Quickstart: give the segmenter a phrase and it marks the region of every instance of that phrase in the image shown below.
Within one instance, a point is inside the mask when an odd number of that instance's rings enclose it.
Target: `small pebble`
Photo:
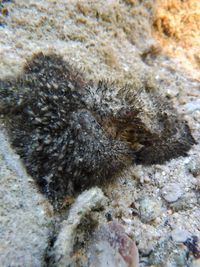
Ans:
[[[174,241],[178,243],[183,243],[190,237],[190,233],[187,231],[182,229],[176,228],[171,232],[171,236],[173,240]]]
[[[193,267],[200,267],[200,259],[197,259],[193,261]]]
[[[162,196],[166,201],[170,203],[173,202],[177,201],[183,194],[184,192],[182,188],[181,188],[179,184],[175,183],[170,183],[166,185],[165,185],[162,190],[161,192]]]
[[[95,234],[95,239],[93,245],[89,249],[90,266],[101,267],[139,267],[139,255],[137,247],[135,243],[126,233],[124,228],[121,224],[116,221],[112,221],[99,227]]]
[[[187,113],[191,113],[197,110],[200,110],[200,99],[199,99],[192,101],[186,104],[184,108],[185,112]]]
[[[160,202],[156,201],[153,199],[149,197],[144,197],[139,200],[139,211],[140,217],[142,222],[146,223],[150,222],[154,220],[158,217],[160,216],[161,211],[161,207]]]

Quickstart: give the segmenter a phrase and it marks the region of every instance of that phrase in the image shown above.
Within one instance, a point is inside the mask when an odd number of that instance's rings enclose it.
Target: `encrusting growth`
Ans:
[[[113,84],[109,85],[104,82],[100,82],[96,85],[91,82],[87,82],[82,75],[60,57],[54,54],[46,55],[39,53],[24,67],[24,72],[17,79],[0,81],[0,113],[3,117],[13,146],[21,157],[29,173],[36,178],[44,192],[53,200],[60,199],[73,188],[81,188],[90,183],[108,178],[132,163],[151,164],[162,162],[185,154],[195,142],[185,121],[181,120],[178,114],[167,100],[153,92],[143,88],[135,93],[127,88],[116,89]]]

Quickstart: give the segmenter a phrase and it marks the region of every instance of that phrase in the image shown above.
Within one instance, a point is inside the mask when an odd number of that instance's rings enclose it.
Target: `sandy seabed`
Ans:
[[[24,63],[39,51],[46,53],[55,52],[83,71],[88,79],[114,81],[120,86],[127,84],[132,85],[133,91],[145,83],[150,88],[168,96],[189,124],[197,143],[190,151],[188,157],[175,159],[163,165],[155,165],[150,167],[138,166],[132,166],[113,182],[102,186],[102,190],[109,200],[102,211],[98,212],[98,224],[106,223],[106,214],[111,214],[113,218],[123,225],[126,231],[136,242],[140,255],[140,266],[163,266],[167,267],[186,266],[199,266],[199,261],[179,237],[185,235],[185,240],[193,236],[200,238],[200,198],[199,193],[200,187],[199,162],[200,148],[200,99],[199,66],[199,17],[200,12],[198,0],[186,1],[141,1],[137,0],[113,1],[97,1],[81,0],[51,1],[16,0],[14,1],[3,1],[0,5],[1,14],[0,19],[0,78],[4,79],[11,76],[17,76],[22,70]],[[4,135],[1,137],[0,162],[0,174],[1,178],[0,191],[0,211],[2,224],[0,234],[1,243],[0,248],[0,266],[48,266],[46,259],[46,254],[55,225],[55,221],[59,224],[63,214],[53,214],[52,207],[38,191],[32,178],[18,170],[24,170],[18,158],[9,147]]]

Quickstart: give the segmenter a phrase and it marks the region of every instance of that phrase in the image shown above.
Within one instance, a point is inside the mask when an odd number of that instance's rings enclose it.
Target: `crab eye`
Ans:
[[[126,108],[122,109],[119,113],[119,115],[120,117],[126,119],[124,118],[128,118],[132,116],[133,114],[131,113],[133,112],[128,109],[124,109]]]
[[[127,110],[125,111],[125,115],[128,117],[132,115],[131,111]]]

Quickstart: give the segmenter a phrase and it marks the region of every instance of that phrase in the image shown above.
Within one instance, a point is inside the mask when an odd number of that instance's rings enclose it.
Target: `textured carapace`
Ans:
[[[3,114],[4,120],[7,127],[11,142],[21,157],[28,171],[38,182],[51,199],[61,198],[75,186],[80,188],[86,184],[110,177],[132,163],[139,163],[146,164],[161,163],[165,161],[185,154],[195,142],[185,121],[182,121],[176,111],[167,100],[160,96],[143,88],[136,92],[125,87],[120,89],[115,88],[114,84],[109,84],[102,82],[95,84],[86,81],[82,74],[77,71],[60,57],[54,54],[46,55],[39,53],[33,57],[31,61],[27,63],[22,74],[17,79],[0,81],[0,114]]]

